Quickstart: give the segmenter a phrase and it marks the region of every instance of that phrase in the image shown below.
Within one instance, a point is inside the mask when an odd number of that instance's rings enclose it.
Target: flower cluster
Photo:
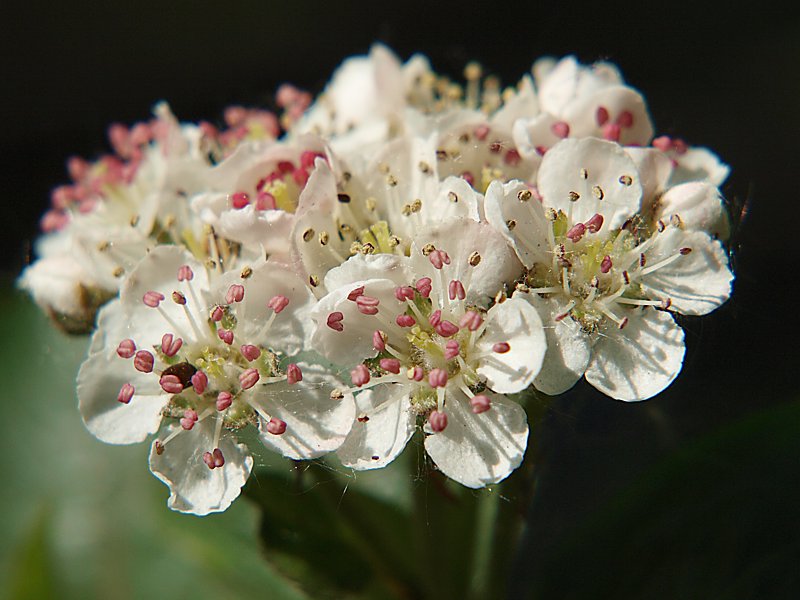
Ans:
[[[151,122],[109,128],[113,153],[91,162],[74,157],[68,164],[72,183],[54,190],[36,260],[23,273],[19,283],[67,332],[95,332],[78,378],[79,407],[87,428],[99,439],[116,445],[151,440],[150,469],[171,488],[170,508],[200,515],[225,509],[239,494],[253,466],[250,446],[255,440],[289,458],[303,460],[333,453],[344,466],[360,471],[389,465],[418,430],[430,459],[445,475],[474,489],[501,481],[520,465],[528,443],[528,421],[516,394],[532,387],[549,396],[563,393],[582,379],[615,400],[638,401],[657,395],[678,376],[684,356],[684,335],[673,315],[706,315],[728,299],[733,281],[724,244],[730,232],[726,207],[718,189],[728,169],[709,151],[666,136],[656,137],[644,100],[610,63],[582,66],[573,58],[539,60],[515,87],[503,89],[476,64],[467,64],[463,86],[435,73],[422,55],[402,64],[387,48],[375,45],[368,56],[347,59],[318,99],[287,84],[275,96],[282,114],[233,106],[225,112],[225,128],[179,123],[163,103]]]

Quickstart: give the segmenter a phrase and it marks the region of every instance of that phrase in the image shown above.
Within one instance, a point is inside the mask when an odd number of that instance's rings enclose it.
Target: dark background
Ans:
[[[105,132],[109,122],[145,120],[156,100],[167,99],[180,120],[219,120],[226,103],[269,104],[275,88],[286,80],[317,93],[344,57],[366,52],[373,41],[387,42],[405,61],[414,51],[428,55],[435,70],[460,78],[464,63],[475,58],[507,84],[515,83],[538,56],[575,53],[584,63],[603,58],[618,64],[628,82],[646,96],[657,133],[675,135],[713,150],[733,168],[723,194],[748,212],[731,248],[737,275],[732,301],[706,319],[684,319],[688,350],[682,375],[664,394],[647,403],[632,405],[610,401],[583,385],[555,402],[538,445],[542,463],[523,547],[513,566],[512,596],[522,596],[537,588],[544,597],[721,597],[744,598],[790,597],[800,589],[796,568],[800,552],[800,420],[796,406],[797,277],[798,167],[795,145],[800,133],[800,18],[764,2],[737,9],[730,3],[619,3],[527,2],[522,9],[512,3],[346,3],[173,1],[105,5],[73,2],[5,7],[0,42],[2,97],[0,160],[4,221],[2,247],[4,282],[14,277],[29,259],[38,217],[46,209],[50,189],[66,180],[65,159],[74,153],[89,158],[107,150]]]

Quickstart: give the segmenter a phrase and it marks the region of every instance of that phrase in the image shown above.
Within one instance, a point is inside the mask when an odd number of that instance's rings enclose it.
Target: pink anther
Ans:
[[[123,339],[119,344],[116,351],[119,357],[127,359],[135,355],[136,349],[135,342],[131,339]]]
[[[242,192],[238,192],[231,195],[231,204],[233,208],[237,209],[241,209],[247,206],[250,202],[248,193]]]
[[[280,295],[276,295],[271,298],[267,304],[268,308],[270,308],[277,314],[281,312],[289,304],[289,300],[286,296]]]
[[[261,354],[261,349],[257,346],[249,344],[246,344],[241,346],[240,350],[242,355],[244,356],[246,360],[251,361],[258,359]]]
[[[394,358],[384,358],[379,361],[380,367],[386,371],[395,374],[399,374],[401,365],[399,360]]]
[[[260,378],[260,374],[256,368],[248,368],[242,372],[239,376],[239,382],[243,390],[246,390],[254,387]]]
[[[232,345],[234,338],[234,334],[232,330],[221,328],[217,330],[219,339],[228,345]]]
[[[428,298],[432,290],[432,280],[428,277],[424,277],[419,279],[416,283],[415,288],[423,297]]]
[[[519,152],[515,149],[511,149],[507,151],[504,157],[504,162],[511,167],[515,167],[519,165],[521,161],[521,156]]]
[[[445,344],[444,355],[445,360],[449,360],[459,355],[460,351],[460,346],[458,342],[454,340],[450,340]]]
[[[189,281],[193,279],[194,275],[193,271],[189,265],[182,265],[178,271],[177,277],[178,281]]]
[[[187,301],[186,296],[180,292],[178,291],[173,291],[172,296],[173,302],[179,305],[186,305]]]
[[[183,342],[182,338],[175,338],[171,333],[167,333],[162,336],[161,349],[164,354],[169,357],[175,356],[182,346]]]
[[[272,417],[266,426],[267,432],[274,435],[281,435],[286,432],[287,426],[285,421]]]
[[[562,121],[558,121],[551,126],[551,130],[554,135],[559,138],[563,139],[569,136],[570,128],[567,122]]]
[[[436,433],[442,432],[447,426],[448,420],[447,416],[444,412],[436,411],[436,410],[431,412],[428,418],[428,422],[433,432]]]
[[[408,327],[412,327],[416,324],[416,320],[412,316],[405,314],[401,314],[396,317],[395,321],[398,326],[406,328]]]
[[[133,385],[129,383],[124,383],[121,388],[118,394],[117,400],[121,403],[125,404],[129,404],[135,392],[135,389]]]
[[[230,407],[233,401],[233,397],[231,393],[227,391],[221,391],[217,396],[215,403],[217,411],[223,411]]]
[[[359,296],[356,300],[356,304],[358,309],[362,314],[369,315],[374,315],[378,313],[378,309],[379,301],[377,298],[366,296]]]
[[[600,269],[601,273],[608,273],[611,269],[613,265],[612,259],[606,254],[601,261]]]
[[[385,340],[385,334],[379,330],[375,330],[373,333],[373,348],[379,352],[384,351],[386,347]]]
[[[208,378],[206,374],[202,371],[196,371],[191,378],[191,383],[194,390],[198,395],[202,395],[206,389],[208,384]]]
[[[672,141],[672,146],[675,151],[678,155],[684,155],[688,150],[688,146],[684,140],[679,138],[677,138]]]
[[[651,143],[653,147],[663,152],[669,151],[672,147],[672,139],[668,136],[664,135],[653,139]]]
[[[78,182],[86,176],[90,168],[89,162],[82,158],[75,156],[68,158],[67,167],[70,177],[73,181]]]
[[[624,110],[617,116],[616,122],[620,127],[625,128],[630,128],[633,124],[634,118],[632,113],[628,110]]]
[[[469,184],[469,185],[474,187],[475,179],[473,174],[469,171],[463,171],[460,176]]]
[[[453,323],[447,320],[443,320],[434,327],[435,332],[442,337],[450,337],[454,335],[459,331],[459,327]]]
[[[471,331],[475,331],[481,327],[483,320],[479,313],[475,311],[470,310],[465,313],[461,318],[459,322],[459,326],[463,328],[465,327]]]
[[[433,266],[437,269],[442,269],[445,264],[450,265],[450,258],[448,254],[444,251],[435,249],[427,256]]]
[[[565,235],[569,239],[576,244],[583,237],[586,232],[587,228],[583,223],[577,223],[569,229]]]
[[[413,300],[415,296],[415,292],[413,288],[409,286],[400,286],[395,288],[394,293],[397,300],[402,302],[408,300]]]
[[[464,300],[466,296],[466,293],[462,283],[458,280],[452,280],[449,284],[449,296],[450,300],[454,300],[457,298],[460,300]]]
[[[329,314],[326,321],[327,326],[332,329],[339,332],[343,331],[344,327],[342,322],[344,317],[343,312],[336,311]]]
[[[170,374],[164,375],[160,378],[159,383],[162,389],[166,392],[172,394],[176,394],[180,393],[184,389],[180,379],[177,375]]]
[[[266,210],[277,210],[277,205],[275,197],[271,193],[264,191],[258,191],[255,206],[257,210],[261,211]]]
[[[159,306],[160,302],[164,300],[165,296],[159,292],[153,291],[149,291],[144,294],[143,299],[144,304],[150,307],[155,308]]]
[[[236,302],[241,302],[244,297],[245,289],[243,285],[239,284],[232,284],[227,291],[225,298],[227,304],[232,304]]]
[[[198,420],[198,416],[197,412],[191,409],[184,410],[184,416],[180,420],[180,424],[183,429],[188,431],[192,429]]]
[[[208,469],[220,468],[225,465],[225,460],[223,454],[219,448],[215,448],[213,452],[205,452],[203,455],[203,460],[205,464],[210,468]]]
[[[288,384],[292,385],[302,381],[303,377],[302,372],[300,368],[297,364],[292,363],[287,366],[287,380]]]
[[[485,141],[487,137],[490,132],[490,127],[485,124],[480,124],[474,129],[473,133],[479,141]]]
[[[493,352],[503,354],[509,352],[511,346],[506,342],[498,342],[493,344],[492,348]]]
[[[360,387],[366,384],[370,381],[370,373],[367,367],[363,364],[358,364],[350,373],[352,382],[355,386]]]
[[[603,215],[597,213],[589,219],[585,224],[587,230],[591,233],[597,233],[602,227],[604,220]]]
[[[360,286],[349,293],[347,297],[349,301],[355,302],[359,296],[363,296],[365,290],[364,286]]]
[[[609,111],[604,106],[598,106],[595,116],[596,120],[598,126],[602,127],[604,125],[609,121],[610,117]]]
[[[301,167],[308,170],[314,167],[315,161],[317,157],[324,158],[324,155],[318,152],[310,151],[305,151],[301,154],[299,162]]]
[[[216,322],[220,322],[224,315],[224,311],[221,306],[216,306],[211,313],[211,317],[212,321]]]
[[[292,173],[292,177],[296,184],[301,188],[305,186],[307,182],[309,177],[309,173],[307,169],[303,168],[296,168]]]
[[[418,382],[424,380],[424,369],[420,366],[416,366],[412,368],[414,369],[410,369],[408,373],[408,377],[413,380]]]
[[[620,125],[616,123],[608,122],[601,128],[603,138],[606,140],[618,142],[620,138],[621,133],[621,129]]]
[[[480,414],[487,411],[491,408],[491,402],[489,398],[485,395],[475,395],[470,401],[471,406],[473,414]]]
[[[209,469],[213,470],[215,467],[215,462],[213,456],[211,452],[205,451],[202,457],[204,462],[208,467]]]
[[[435,368],[430,371],[428,375],[428,381],[431,386],[435,388],[440,387],[446,387],[448,380],[448,376],[446,371],[439,368]]]
[[[152,372],[154,364],[154,358],[153,354],[145,350],[138,350],[134,357],[134,365],[135,369],[141,372],[146,373]]]

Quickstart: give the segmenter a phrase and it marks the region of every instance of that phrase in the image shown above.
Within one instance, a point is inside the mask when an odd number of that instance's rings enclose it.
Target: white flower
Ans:
[[[329,359],[354,367],[351,374],[357,397],[358,418],[347,440],[337,453],[343,464],[359,470],[385,466],[400,453],[415,430],[418,417],[427,420],[425,448],[442,472],[464,485],[475,488],[498,482],[508,476],[521,462],[527,442],[528,428],[523,408],[501,394],[523,391],[537,374],[544,354],[544,334],[538,314],[526,301],[513,297],[485,309],[490,299],[519,266],[508,246],[489,226],[461,218],[436,227],[423,228],[413,244],[410,257],[356,256],[328,275],[329,294],[319,301],[312,314],[317,324],[311,344]]]
[[[247,448],[237,441],[237,431],[251,424],[258,426],[263,444],[293,459],[312,458],[337,449],[349,431],[355,414],[352,395],[333,402],[329,392],[338,383],[316,365],[283,363],[301,349],[310,323],[307,312],[312,295],[282,266],[261,261],[212,279],[204,267],[181,249],[163,245],[153,250],[130,274],[118,300],[101,311],[100,324],[78,378],[79,405],[87,428],[102,441],[118,444],[137,443],[161,429],[160,437],[151,445],[150,470],[171,487],[170,508],[199,515],[223,510],[237,497],[253,463]]]
[[[614,141],[627,145],[647,145],[652,137],[653,129],[643,97],[634,89],[625,85],[619,72],[612,64],[600,62],[588,67],[580,65],[571,55],[555,63],[550,59],[538,60],[534,67],[541,113],[533,118],[518,120],[514,125],[514,139],[518,149],[523,156],[542,155],[560,140],[569,137],[579,138],[592,136]]]
[[[683,332],[665,310],[691,315],[707,314],[728,299],[732,280],[726,254],[720,243],[699,229],[682,228],[680,219],[650,222],[639,216],[643,186],[636,165],[619,145],[592,138],[563,141],[546,153],[538,175],[537,188],[532,190],[520,182],[491,184],[486,196],[486,218],[510,241],[526,268],[519,287],[529,293],[528,298],[544,319],[548,340],[548,349],[543,368],[533,385],[550,395],[565,392],[585,373],[587,381],[612,398],[624,400],[644,400],[663,390],[680,371],[684,352]]]
[[[689,146],[681,138],[672,138],[668,136],[660,136],[652,140],[652,146],[663,152],[672,160],[674,168],[670,180],[670,185],[677,185],[681,183],[693,181],[707,181],[716,186],[721,186],[727,178],[730,170],[728,166],[720,161],[718,157],[707,148]]]

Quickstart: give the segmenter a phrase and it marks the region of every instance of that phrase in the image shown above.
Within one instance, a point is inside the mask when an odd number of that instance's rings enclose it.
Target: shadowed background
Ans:
[[[4,376],[0,430],[7,477],[0,495],[5,518],[0,530],[0,579],[18,596],[138,597],[167,588],[242,597],[276,584],[260,561],[253,506],[239,501],[228,514],[203,520],[167,514],[165,488],[147,473],[144,447],[111,448],[93,440],[79,422],[72,383],[87,342],[58,335],[22,295],[13,291],[13,281],[30,256],[38,218],[48,204],[49,189],[67,180],[65,161],[73,153],[89,158],[107,150],[105,131],[110,122],[144,120],[156,101],[166,99],[180,120],[219,120],[225,104],[270,105],[273,92],[285,80],[317,93],[343,58],[366,52],[373,41],[388,43],[405,61],[414,51],[428,55],[434,69],[460,80],[464,63],[474,59],[512,85],[540,55],[575,53],[584,63],[603,58],[618,64],[628,83],[643,92],[657,130],[712,149],[733,168],[723,194],[748,213],[734,243],[735,294],[729,303],[705,319],[684,319],[688,350],[682,375],[663,395],[643,404],[610,401],[583,384],[553,403],[541,435],[531,440],[541,458],[521,551],[509,566],[512,597],[715,597],[793,597],[800,589],[794,567],[800,554],[800,417],[795,368],[797,169],[793,143],[800,132],[800,18],[771,8],[735,9],[726,3],[673,3],[634,8],[621,3],[528,2],[523,9],[475,2],[383,5],[355,2],[336,7],[324,2],[139,2],[134,8],[73,3],[5,8],[0,74],[3,88],[0,142],[3,198],[1,352]],[[249,568],[213,562],[217,549],[242,553]]]

